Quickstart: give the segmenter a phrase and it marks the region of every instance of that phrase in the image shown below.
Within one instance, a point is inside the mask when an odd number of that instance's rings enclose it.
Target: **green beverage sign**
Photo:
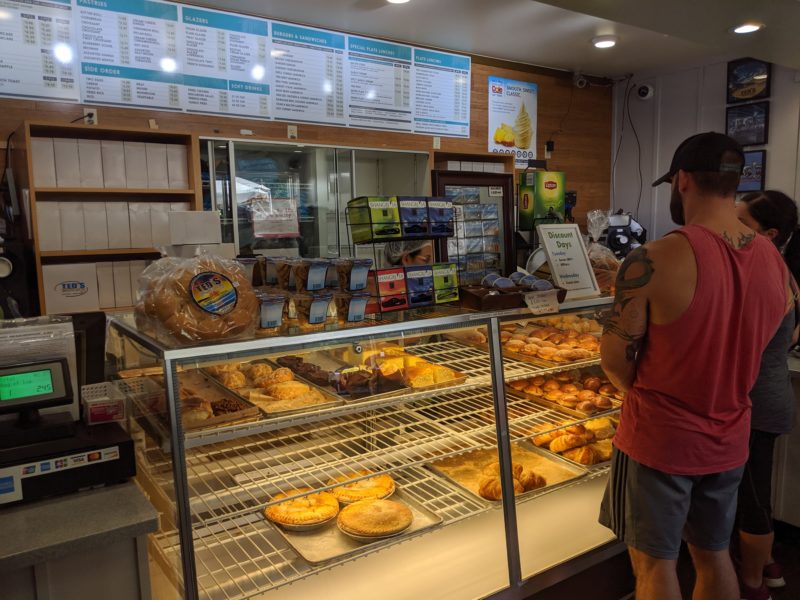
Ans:
[[[536,221],[549,219],[549,222],[553,222],[552,214],[558,215],[559,220],[563,221],[565,212],[565,172],[554,172],[539,171],[523,174],[519,194],[519,230],[532,230]]]
[[[6,401],[52,393],[53,391],[52,374],[48,368],[44,370],[23,373],[11,374],[0,377],[0,401]]]

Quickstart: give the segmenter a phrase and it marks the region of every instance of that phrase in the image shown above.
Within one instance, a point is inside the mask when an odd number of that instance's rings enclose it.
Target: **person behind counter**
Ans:
[[[418,240],[389,242],[385,245],[384,252],[387,262],[392,265],[402,266],[428,265],[433,263],[433,245],[431,240],[427,239],[422,239]]]
[[[789,349],[797,342],[799,317],[797,304],[794,310],[789,310],[763,354],[758,378],[750,393],[752,405],[749,456],[738,492],[741,597],[746,600],[769,599],[768,587],[776,588],[785,586],[780,565],[771,557],[774,537],[771,501],[771,486],[774,444],[777,436],[791,432],[795,417],[794,396],[786,356]],[[796,281],[800,276],[800,234],[797,230],[798,220],[797,206],[793,200],[781,192],[769,190],[745,195],[737,205],[737,214],[741,222],[772,241],[781,252]]]
[[[628,545],[636,581],[636,598],[681,599],[676,568],[682,537],[687,541],[697,575],[693,595],[696,600],[730,600],[740,595],[728,548],[735,521],[737,493],[748,454],[750,404],[748,394],[757,378],[762,353],[783,319],[792,292],[786,267],[774,246],[738,220],[735,205],[735,193],[744,161],[742,146],[724,134],[709,132],[689,137],[676,150],[668,172],[652,184],[671,183],[670,213],[681,229],[631,252],[618,272],[614,305],[601,339],[601,364],[612,384],[627,392],[615,438],[609,479],[599,520]]]

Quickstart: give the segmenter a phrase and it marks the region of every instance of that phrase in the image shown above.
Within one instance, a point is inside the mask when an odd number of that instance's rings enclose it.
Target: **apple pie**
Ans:
[[[411,524],[413,517],[411,510],[405,505],[396,501],[381,499],[369,499],[355,502],[342,509],[337,519],[338,526],[345,532],[354,535],[374,537],[388,536],[401,532]]]
[[[331,493],[341,502],[350,503],[366,499],[377,499],[389,497],[395,490],[395,484],[393,478],[386,473],[349,483],[345,482],[374,473],[371,471],[364,469],[351,474],[339,476],[330,480],[327,485],[334,485],[338,483],[345,483],[332,489]]]
[[[264,510],[265,517],[269,520],[280,524],[291,525],[309,525],[320,524],[333,518],[339,513],[339,504],[336,498],[329,492],[319,492],[300,497],[293,497],[313,491],[310,487],[304,487],[277,494],[273,500],[279,500],[283,498],[293,498],[270,506]]]

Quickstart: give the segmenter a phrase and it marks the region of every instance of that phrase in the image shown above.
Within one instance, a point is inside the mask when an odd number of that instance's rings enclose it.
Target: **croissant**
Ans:
[[[591,465],[601,461],[597,452],[591,446],[584,446],[569,450],[563,453],[564,457],[580,464],[587,465]]]
[[[529,471],[524,471],[519,478],[519,482],[523,487],[525,491],[528,491],[547,486],[546,480],[541,476],[531,470]]]
[[[480,482],[479,489],[479,495],[485,499],[497,501],[502,499],[502,491],[501,482],[499,477],[487,477]],[[517,479],[513,479],[515,496],[525,491],[525,489]]]
[[[483,475],[490,477],[498,477],[500,473],[500,466],[499,461],[495,461],[488,464],[483,470]],[[518,479],[522,473],[523,469],[522,465],[518,464],[512,464],[512,474],[515,479]]]
[[[567,434],[553,439],[549,448],[552,452],[561,453],[574,448],[585,445],[587,443],[585,437],[579,435]]]

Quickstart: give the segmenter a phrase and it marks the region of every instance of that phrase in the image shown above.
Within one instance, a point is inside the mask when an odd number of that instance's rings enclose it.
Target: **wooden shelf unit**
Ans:
[[[14,169],[19,189],[29,189],[31,231],[27,232],[33,241],[39,300],[40,314],[47,314],[42,275],[42,260],[52,259],[62,262],[74,256],[76,262],[86,262],[87,257],[132,256],[158,255],[156,248],[130,248],[60,251],[40,251],[36,201],[55,200],[59,195],[70,196],[72,200],[81,195],[80,201],[102,201],[126,200],[132,196],[137,196],[136,201],[172,202],[189,200],[193,210],[202,210],[199,140],[197,134],[164,130],[155,130],[139,128],[107,127],[79,124],[71,124],[25,121],[18,129],[15,136]],[[63,138],[144,142],[185,145],[187,149],[187,168],[189,189],[83,188],[78,187],[56,188],[49,187],[37,188],[33,183],[34,167],[30,150],[32,137]]]

